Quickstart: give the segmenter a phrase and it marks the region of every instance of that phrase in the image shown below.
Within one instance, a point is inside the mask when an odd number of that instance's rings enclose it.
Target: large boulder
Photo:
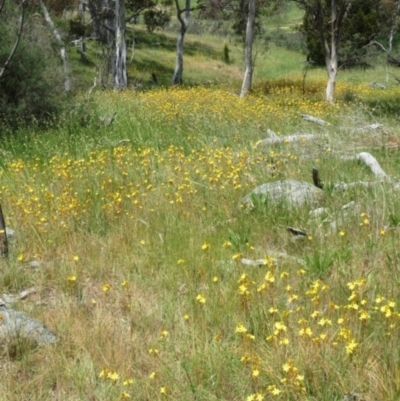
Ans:
[[[38,321],[21,312],[8,308],[4,305],[0,305],[0,341],[2,342],[16,338],[23,338],[28,339],[39,345],[49,345],[57,342],[57,338],[55,334]]]
[[[290,205],[297,207],[299,207],[307,203],[313,204],[319,201],[323,194],[323,190],[309,183],[292,180],[283,180],[270,183],[266,183],[259,186],[252,190],[249,194],[242,198],[241,203],[254,208],[253,200],[254,196],[267,200],[271,203],[277,203],[286,202]]]

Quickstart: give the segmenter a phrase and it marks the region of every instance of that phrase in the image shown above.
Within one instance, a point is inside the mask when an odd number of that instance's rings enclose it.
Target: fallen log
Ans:
[[[383,124],[377,123],[373,123],[375,124],[371,124],[356,128],[353,129],[354,132],[358,132],[362,133],[370,131],[378,130],[384,127]]]
[[[293,134],[295,135],[281,136],[277,136],[269,138],[267,138],[257,143],[260,145],[268,145],[280,143],[288,143],[300,141],[307,141],[313,139],[317,137],[321,137],[323,135],[309,134]]]
[[[371,169],[372,173],[378,177],[385,178],[387,177],[387,175],[378,162],[374,156],[367,152],[361,152],[354,156],[347,157],[343,157],[344,160],[357,160],[362,162],[368,167]]]
[[[268,256],[272,258],[274,260],[274,264],[276,265],[278,259],[288,259],[305,266],[306,264],[305,260],[287,254],[282,252],[277,252],[271,251],[273,252],[268,252]],[[255,267],[264,266],[265,264],[265,259],[254,259],[256,260],[251,259],[243,258],[239,260],[243,264],[247,266],[251,266]]]
[[[333,188],[336,190],[346,190],[359,186],[366,188],[370,188],[376,185],[381,183],[381,181],[371,182],[360,181],[356,182],[346,183],[342,182],[336,183]]]
[[[34,287],[24,290],[17,294],[7,294],[3,293],[0,299],[0,305],[6,305],[8,306],[15,302],[19,300],[22,300],[26,298],[37,291]]]
[[[386,89],[386,86],[385,85],[378,82],[373,82],[368,85],[372,88],[382,89]]]
[[[319,118],[306,114],[301,114],[301,116],[304,120],[317,124],[321,126],[326,126],[327,124],[327,122]]]

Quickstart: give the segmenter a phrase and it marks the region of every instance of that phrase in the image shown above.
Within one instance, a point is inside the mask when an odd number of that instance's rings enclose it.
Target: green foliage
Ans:
[[[245,37],[248,9],[248,0],[236,0],[225,2],[209,0],[205,0],[202,2],[203,6],[202,11],[199,18],[217,21],[221,24],[224,21],[229,21],[234,34],[238,36],[244,42]],[[255,36],[259,36],[263,34],[263,29],[264,19],[266,16],[282,14],[286,8],[287,2],[286,0],[275,0],[267,2],[264,0],[257,0],[256,3]]]
[[[61,16],[66,9],[72,9],[77,6],[78,1],[74,0],[45,0],[44,2],[47,8],[57,15],[57,16]]]
[[[334,251],[330,250],[324,250],[323,252],[319,251],[314,251],[314,253],[307,254],[305,258],[307,267],[312,275],[319,278],[325,275],[334,264]]]
[[[169,11],[164,9],[156,8],[152,8],[145,10],[143,14],[144,22],[148,31],[148,32],[152,32],[158,28],[162,29],[166,27],[170,23],[171,19],[171,15]]]
[[[351,7],[342,29],[340,45],[338,53],[339,59],[339,65],[346,67],[361,66],[367,66],[367,59],[368,50],[365,46],[378,34],[381,24],[378,13],[379,0],[356,0]],[[324,47],[321,40],[317,24],[313,16],[306,12],[303,19],[302,32],[306,35],[307,53],[307,59],[320,66],[325,65]],[[323,8],[325,11],[325,19],[327,39],[329,44],[330,38],[330,2],[323,0]]]
[[[35,22],[33,18],[28,17],[24,29],[19,45],[15,54],[0,80],[0,122],[14,127],[25,122],[43,122],[51,119],[60,112],[65,99],[60,94],[61,84],[59,66],[57,62],[55,53],[52,49],[53,43],[49,36],[49,32]],[[15,28],[15,17],[18,11],[10,9],[3,13],[0,17],[2,24],[0,30],[2,40],[0,44],[0,63],[2,66],[10,53],[16,37]]]
[[[24,52],[20,51],[14,58],[8,70],[4,75],[0,83],[0,101],[1,109],[0,120],[13,124],[25,121],[37,120],[38,121],[47,119],[58,112],[58,107],[51,81],[45,78],[43,74],[46,67],[46,62],[39,48],[33,48]]]
[[[233,22],[232,27],[234,33],[240,37],[244,44],[246,33],[246,28],[248,13],[248,0],[240,0],[235,4],[231,18],[235,21]],[[261,26],[262,28],[260,17],[260,4],[256,4],[256,11],[254,27],[254,35],[256,36],[260,35],[261,31],[262,31]]]
[[[249,233],[247,232],[236,232],[230,229],[228,229],[229,236],[229,240],[236,251],[243,251],[247,248],[246,247],[249,242]]]
[[[389,97],[387,98],[383,98],[369,99],[366,103],[375,115],[383,115],[396,117],[398,118],[400,114],[400,98],[393,98]]]

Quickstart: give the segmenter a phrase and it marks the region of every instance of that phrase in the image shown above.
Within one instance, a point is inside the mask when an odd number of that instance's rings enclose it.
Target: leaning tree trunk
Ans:
[[[25,0],[22,0],[20,4],[21,9],[21,13],[19,21],[19,27],[17,37],[13,47],[8,57],[1,68],[0,69],[0,78],[2,77],[6,69],[14,56],[19,44],[21,37],[23,29],[24,23],[24,6]],[[4,5],[4,0],[3,1],[0,5],[0,14]]]
[[[252,49],[253,45],[254,31],[255,9],[255,0],[249,0],[249,6],[247,23],[246,28],[245,51],[245,71],[241,90],[240,97],[244,97],[250,91],[252,83],[253,67]]]
[[[127,56],[126,39],[125,5],[125,0],[115,0],[115,19],[114,46],[114,50],[112,54],[112,63],[113,85],[114,89],[118,89],[119,90],[127,88],[127,75],[126,60]]]
[[[190,8],[191,0],[185,0],[185,9],[180,9],[178,0],[175,0],[176,7],[177,11],[177,17],[181,25],[180,30],[177,41],[176,54],[176,64],[172,81],[172,85],[178,85],[182,84],[183,70],[183,53],[184,37],[188,27],[190,18]],[[182,19],[182,14],[185,16]]]
[[[39,1],[39,2],[45,19],[47,23],[52,31],[54,36],[60,47],[60,52],[63,65],[65,79],[64,84],[65,91],[68,92],[71,90],[71,82],[69,74],[68,58],[67,57],[66,49],[61,37],[52,20],[45,5],[42,0]]]

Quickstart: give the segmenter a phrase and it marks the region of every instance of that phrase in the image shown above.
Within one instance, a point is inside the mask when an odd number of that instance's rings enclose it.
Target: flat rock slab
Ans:
[[[241,203],[247,205],[254,206],[252,199],[254,195],[258,196],[261,198],[268,199],[269,202],[274,203],[287,202],[293,206],[299,207],[307,203],[314,203],[319,201],[323,195],[323,191],[315,186],[306,182],[290,180],[284,180],[263,184],[255,188],[249,194],[242,198]]]
[[[54,344],[57,340],[56,335],[37,320],[30,317],[24,313],[7,308],[4,306],[0,306],[0,341],[10,340],[14,338],[22,337],[31,340],[39,345],[47,345]]]

